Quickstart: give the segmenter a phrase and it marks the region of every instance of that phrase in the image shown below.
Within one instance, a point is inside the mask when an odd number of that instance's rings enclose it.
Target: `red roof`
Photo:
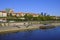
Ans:
[[[0,11],[0,12],[5,13],[7,12],[5,11]]]

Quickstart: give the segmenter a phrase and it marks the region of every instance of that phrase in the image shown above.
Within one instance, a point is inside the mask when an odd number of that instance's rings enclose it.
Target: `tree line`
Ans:
[[[12,13],[9,14],[9,10],[11,9],[6,9],[7,15],[8,16],[7,19],[8,21],[12,20],[17,21],[47,21],[54,20],[54,17],[53,17],[49,15],[47,15],[47,13],[40,12],[42,13],[37,17],[32,17],[34,16],[28,13],[23,16],[16,17],[18,16],[14,15],[16,16],[12,16]],[[24,19],[19,19],[21,18],[26,18]],[[29,14],[29,15],[28,16],[28,14]]]
[[[26,15],[17,17],[16,15],[14,16],[13,17],[11,13],[10,15],[6,15],[8,16],[7,19],[8,20],[20,21],[49,21],[55,19],[49,15],[44,14],[46,15],[41,15],[41,14],[37,17],[33,17],[33,15],[29,14],[30,15],[24,14]],[[24,18],[25,19],[20,19],[20,18]]]

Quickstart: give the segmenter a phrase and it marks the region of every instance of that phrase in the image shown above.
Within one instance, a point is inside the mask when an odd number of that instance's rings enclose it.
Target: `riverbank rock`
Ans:
[[[55,28],[55,26],[51,25],[45,25],[38,27],[41,29],[48,29]]]

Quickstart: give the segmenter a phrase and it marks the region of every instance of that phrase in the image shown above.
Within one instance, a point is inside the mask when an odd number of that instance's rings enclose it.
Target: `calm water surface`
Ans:
[[[2,35],[0,35],[0,40],[60,40],[60,27],[55,27],[57,28],[43,30],[38,30],[30,31],[20,32],[14,33],[10,33]]]

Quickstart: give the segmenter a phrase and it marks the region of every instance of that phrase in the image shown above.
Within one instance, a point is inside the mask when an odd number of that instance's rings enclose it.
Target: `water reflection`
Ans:
[[[23,32],[11,33],[3,35],[0,35],[0,40],[60,40],[60,27],[55,27],[57,28],[43,30],[39,29],[41,30],[35,30],[31,31],[31,30]]]

